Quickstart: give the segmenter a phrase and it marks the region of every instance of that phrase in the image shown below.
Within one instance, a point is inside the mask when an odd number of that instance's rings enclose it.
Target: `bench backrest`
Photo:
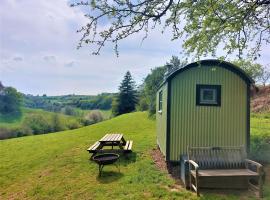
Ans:
[[[229,169],[244,168],[245,166],[244,159],[246,159],[246,153],[244,148],[242,147],[189,147],[188,150],[188,159],[193,160],[198,164],[201,169]]]

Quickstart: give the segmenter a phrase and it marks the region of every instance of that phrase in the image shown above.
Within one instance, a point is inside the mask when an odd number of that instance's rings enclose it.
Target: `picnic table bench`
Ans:
[[[194,189],[199,197],[199,190],[201,186],[200,181],[203,178],[210,178],[217,177],[219,178],[224,177],[228,177],[231,181],[236,180],[233,178],[238,178],[243,177],[247,178],[248,184],[251,188],[259,191],[259,196],[262,197],[262,165],[254,161],[250,160],[246,158],[246,154],[243,147],[192,147],[188,149],[188,156],[190,185],[190,189]],[[230,188],[230,182],[224,182],[222,186],[227,186],[227,188]],[[251,179],[256,179],[258,183],[255,186],[254,182],[250,182]]]
[[[107,134],[100,139],[99,141],[95,142],[92,146],[87,149],[88,153],[92,153],[91,159],[95,154],[100,153],[128,153],[132,151],[132,149],[133,141],[126,141],[123,136],[123,134],[115,133],[113,134]],[[111,146],[111,149],[104,149],[102,148],[106,146]],[[114,149],[114,147],[117,147],[117,149]]]

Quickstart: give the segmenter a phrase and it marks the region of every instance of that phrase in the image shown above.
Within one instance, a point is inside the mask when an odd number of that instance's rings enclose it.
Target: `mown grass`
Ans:
[[[31,136],[0,141],[0,199],[197,199],[195,194],[182,188],[174,189],[176,183],[168,174],[157,169],[150,156],[150,151],[156,147],[155,121],[147,118],[147,113],[139,112],[120,116],[91,126],[70,131],[66,131],[55,134],[54,133],[45,135]],[[105,166],[103,177],[98,177],[98,169],[96,164],[89,161],[89,153],[85,150],[107,132],[123,132],[126,139],[134,141],[133,152],[127,160],[121,157],[120,164],[120,172],[113,166]],[[201,199],[239,199],[239,195],[228,194],[224,195],[214,194],[203,194]],[[269,182],[265,187],[270,187]],[[270,196],[269,191],[266,195]],[[244,198],[253,197],[252,195]]]

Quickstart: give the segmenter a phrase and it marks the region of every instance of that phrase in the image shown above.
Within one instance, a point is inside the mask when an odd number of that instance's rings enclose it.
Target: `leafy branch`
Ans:
[[[93,54],[98,55],[103,47],[109,42],[113,43],[116,54],[118,55],[118,42],[130,36],[140,32],[144,32],[143,40],[148,37],[149,29],[155,29],[157,24],[163,24],[164,28],[170,28],[172,31],[172,40],[183,39],[186,53],[195,55],[199,57],[209,54],[215,56],[217,49],[222,48],[226,55],[237,54],[240,59],[243,55],[256,59],[260,54],[261,48],[263,44],[269,45],[270,41],[270,0],[199,0],[195,1],[189,0],[126,0],[92,0],[88,2],[83,1],[70,5],[73,6],[86,6],[91,8],[91,13],[85,15],[90,21],[78,31],[82,36],[77,47],[79,48],[86,44],[91,44],[94,48]]]

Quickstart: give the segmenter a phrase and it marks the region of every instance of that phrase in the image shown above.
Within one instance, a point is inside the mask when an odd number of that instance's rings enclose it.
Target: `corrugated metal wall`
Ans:
[[[165,157],[166,153],[166,142],[167,118],[167,101],[168,87],[168,83],[167,83],[163,85],[157,93],[156,100],[156,113],[157,131],[157,143]],[[162,104],[162,113],[159,113],[158,111],[159,99],[159,95],[158,95],[161,90],[162,90],[163,94],[162,99],[163,103]]]
[[[247,85],[238,75],[224,68],[218,67],[201,66],[201,67],[192,68],[176,75],[171,81],[171,103],[170,128],[171,132],[170,137],[170,160],[174,161],[179,160],[179,156],[185,152],[186,154],[187,146],[225,146],[246,145],[246,136],[247,126],[246,122],[247,106]],[[214,84],[221,85],[221,107],[209,106],[196,106],[196,84]]]

